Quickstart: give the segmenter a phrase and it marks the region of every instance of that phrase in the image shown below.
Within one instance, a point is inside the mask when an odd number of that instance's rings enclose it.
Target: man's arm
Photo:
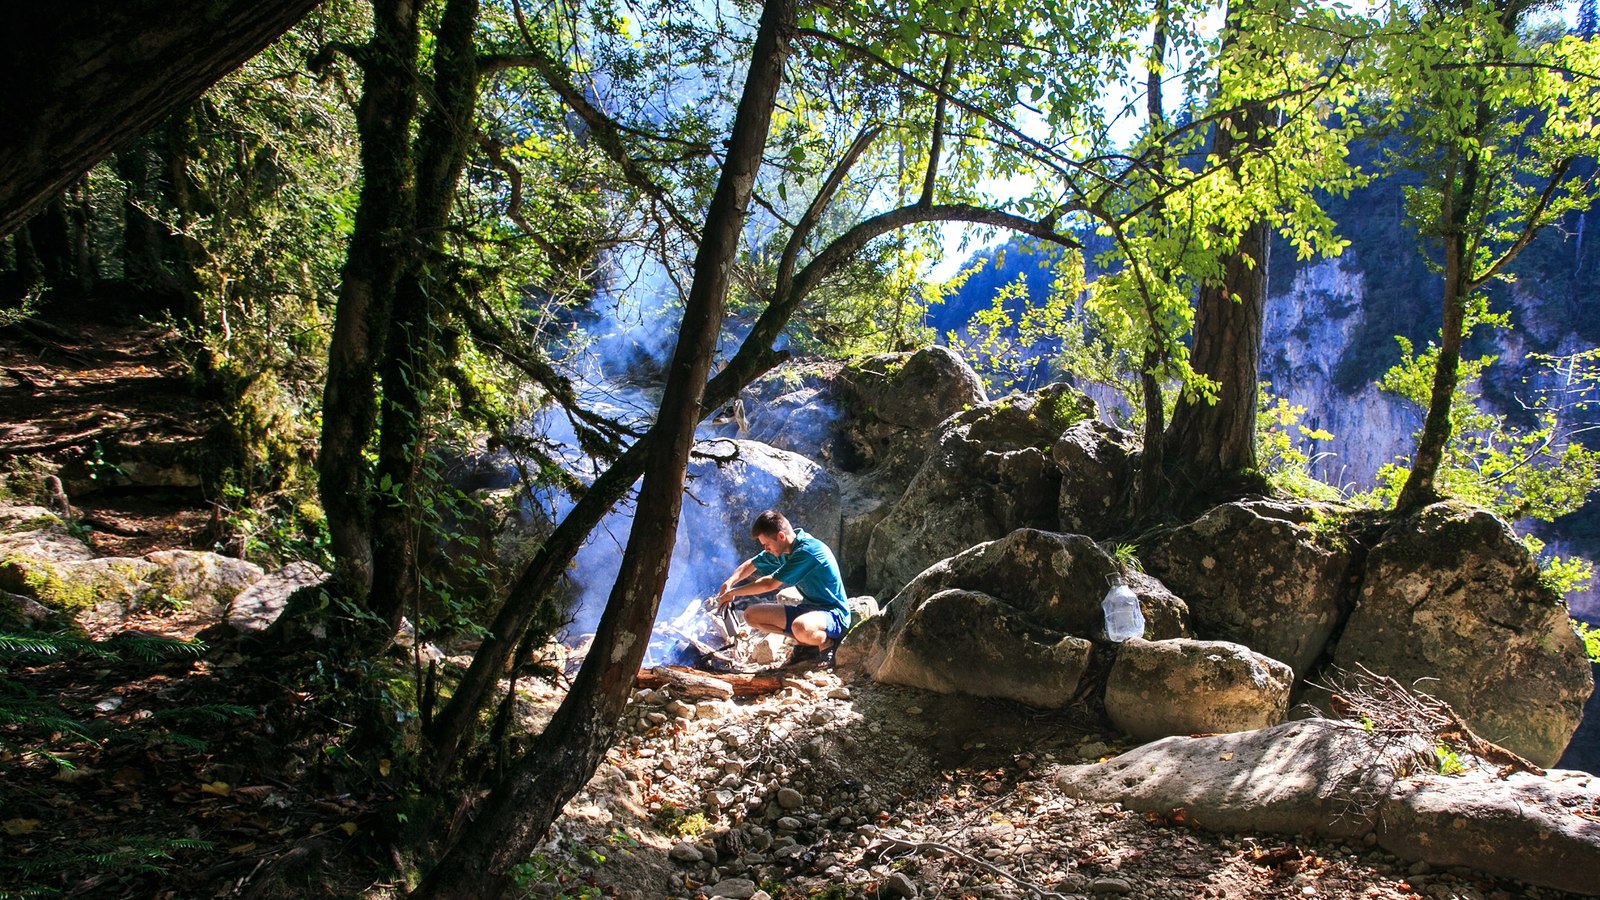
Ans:
[[[770,576],[764,576],[751,581],[746,581],[757,572],[753,557],[741,564],[719,588],[716,601],[719,606],[725,605],[736,597],[753,595],[770,592],[783,587],[784,583]]]

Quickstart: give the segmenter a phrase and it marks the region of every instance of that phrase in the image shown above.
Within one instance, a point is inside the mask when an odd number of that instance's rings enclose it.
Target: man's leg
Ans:
[[[825,649],[842,637],[842,631],[838,628],[836,617],[823,610],[809,610],[795,616],[790,626],[790,633],[798,643]]]
[[[744,618],[747,624],[760,631],[771,634],[788,634],[787,627],[786,607],[780,603],[758,603],[744,609]]]

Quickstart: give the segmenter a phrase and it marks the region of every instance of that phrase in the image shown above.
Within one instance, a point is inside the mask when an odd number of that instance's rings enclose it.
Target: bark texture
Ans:
[[[669,568],[688,459],[718,333],[729,280],[755,178],[760,166],[795,26],[795,0],[772,0],[765,4],[724,165],[707,214],[691,286],[658,417],[653,427],[635,518],[616,583],[589,654],[566,700],[530,752],[516,763],[486,801],[480,815],[413,897],[501,897],[510,886],[506,871],[529,855],[565,802],[591,777],[611,742],[612,731],[630,693],[642,659]]]
[[[72,181],[174,111],[198,98],[206,89],[297,23],[319,0],[123,0],[57,4],[14,4],[0,33],[0,59],[6,60],[0,80],[0,235],[8,235]]]

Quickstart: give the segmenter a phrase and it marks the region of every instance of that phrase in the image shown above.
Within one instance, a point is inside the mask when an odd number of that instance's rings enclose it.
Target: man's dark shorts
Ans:
[[[826,632],[830,646],[837,645],[847,631],[848,623],[844,613],[836,610],[799,604],[792,606],[785,606],[785,632],[793,638],[792,626],[796,618],[807,613],[817,611],[826,613],[828,617]]]

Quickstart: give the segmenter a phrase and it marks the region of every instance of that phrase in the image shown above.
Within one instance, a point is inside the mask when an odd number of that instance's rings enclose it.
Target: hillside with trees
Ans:
[[[1049,475],[1063,430],[1096,409],[1127,477],[1088,537],[1136,557],[1141,541],[1234,502],[1344,503],[1306,515],[1356,560],[1457,500],[1493,511],[1468,522],[1561,518],[1600,485],[1600,457],[1580,434],[1600,371],[1586,229],[1599,186],[1600,52],[1589,2],[1572,32],[1537,2],[1398,3],[1377,11],[1301,2],[1025,4],[527,4],[516,0],[206,3],[177,21],[136,4],[111,19],[33,11],[8,33],[0,160],[0,323],[8,339],[4,389],[30,401],[5,434],[5,484],[20,542],[0,564],[7,600],[0,653],[7,675],[1,753],[29,773],[29,811],[6,828],[31,844],[17,870],[33,893],[102,889],[94,848],[62,857],[46,785],[73,782],[77,757],[116,762],[127,786],[189,768],[208,745],[183,730],[103,730],[94,673],[127,673],[153,696],[169,675],[196,698],[188,713],[243,760],[185,796],[196,803],[285,767],[316,783],[364,854],[342,877],[373,876],[420,898],[518,896],[563,812],[609,762],[624,722],[640,729],[638,679],[682,550],[708,426],[746,437],[757,399],[819,367],[859,392],[950,332],[998,394],[1064,380],[1021,399],[943,411],[951,428],[989,429]],[[1297,410],[1264,395],[1269,299],[1304,266],[1345,253],[1369,275],[1361,328],[1338,372],[1349,387],[1380,380],[1419,411],[1407,458],[1357,498],[1321,481]],[[95,525],[144,550],[210,552],[190,567],[237,588],[279,575],[292,587],[264,630],[167,641],[128,615],[187,610],[201,596],[95,545]],[[1559,652],[1581,646],[1559,597],[1587,578],[1583,563],[1518,545],[1505,567]],[[583,548],[610,541],[617,552],[580,663],[568,674],[543,655],[573,619]],[[1519,349],[1557,357],[1567,388],[1560,411],[1510,408],[1524,394],[1485,361],[1520,333]],[[262,895],[299,891],[329,845],[327,827],[260,859]],[[1005,263],[938,285],[927,275],[954,227],[1006,245]],[[1018,513],[1055,497],[1012,484],[960,522],[1036,527]],[[128,841],[151,870],[126,875],[128,892],[148,889],[187,836]],[[1537,746],[1567,742],[1568,678],[1548,678],[1563,689]],[[883,506],[855,520],[876,539],[917,514]],[[1529,296],[1565,307],[1561,340],[1530,321]],[[145,389],[172,401],[159,416],[111,408]],[[518,685],[555,677],[561,685],[535,717]],[[1006,536],[972,531],[942,559]],[[150,770],[119,751],[147,740]]]

